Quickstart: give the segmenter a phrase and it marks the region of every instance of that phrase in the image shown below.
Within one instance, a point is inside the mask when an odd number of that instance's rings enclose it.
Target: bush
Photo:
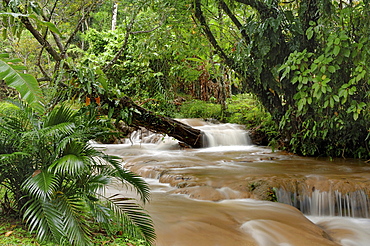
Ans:
[[[205,119],[210,118],[220,120],[221,118],[221,105],[207,102],[199,100],[193,100],[183,104],[180,109],[179,113],[175,115],[175,117],[180,118],[198,118]]]

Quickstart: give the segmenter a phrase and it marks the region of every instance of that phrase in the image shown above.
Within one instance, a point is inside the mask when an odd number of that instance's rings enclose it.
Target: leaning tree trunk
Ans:
[[[119,118],[121,114],[121,110],[129,109],[130,115],[130,121],[129,125],[136,126],[140,126],[154,132],[166,134],[194,148],[204,147],[204,138],[203,140],[204,133],[201,131],[183,123],[175,120],[171,118],[157,115],[152,112],[145,109],[137,105],[128,97],[124,97],[119,100],[119,105],[114,106],[115,110],[114,118]]]

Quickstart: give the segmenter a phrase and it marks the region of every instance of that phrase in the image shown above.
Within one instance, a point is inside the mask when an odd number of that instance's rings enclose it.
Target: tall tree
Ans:
[[[300,154],[360,157],[369,157],[369,128],[369,78],[368,55],[364,51],[369,48],[368,34],[370,30],[365,28],[369,21],[364,16],[370,12],[369,1],[341,2],[323,0],[295,2],[247,0],[226,1],[222,0],[207,2],[194,0],[194,16],[214,49],[228,66],[237,72],[251,92],[255,94],[272,116],[280,129],[282,143],[288,149]],[[232,24],[229,29],[230,42],[234,44],[234,48],[226,47],[218,37],[219,30],[212,28],[211,24],[216,13],[211,10],[215,4],[219,5],[225,16]]]

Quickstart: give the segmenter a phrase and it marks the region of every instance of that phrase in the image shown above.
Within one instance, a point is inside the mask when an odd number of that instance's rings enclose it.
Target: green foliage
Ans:
[[[320,43],[319,49],[314,52],[310,52],[306,49],[300,52],[292,52],[280,69],[282,73],[280,81],[287,77],[292,84],[297,87],[297,91],[293,97],[294,105],[290,105],[288,110],[280,123],[282,131],[292,132],[289,144],[295,152],[307,155],[349,156],[359,158],[369,158],[369,132],[370,126],[369,121],[370,117],[369,110],[370,95],[369,70],[369,40],[354,29],[352,25],[357,26],[360,30],[363,22],[356,22],[357,15],[351,13],[353,20],[347,19],[346,15],[350,9],[365,12],[369,11],[363,2],[353,7],[349,6],[336,14],[334,18],[342,21],[342,26],[332,25],[324,18],[320,19],[316,22],[312,22],[306,32],[307,38]],[[291,123],[294,116],[294,121],[299,122],[296,126],[296,130],[292,129]]]
[[[272,1],[236,1],[240,3],[218,1],[220,8],[216,10],[209,6],[213,3],[199,0],[195,0],[195,16],[200,23],[208,39],[223,60],[238,73],[247,90],[255,95],[279,126],[281,142],[286,149],[302,155],[319,155],[364,158],[370,158],[369,92],[370,86],[368,73],[369,51],[369,20],[363,17],[370,13],[368,1],[346,2],[337,3],[321,0],[294,2]],[[227,35],[236,44],[231,48],[223,45],[218,31],[212,27],[216,15],[225,17],[241,33],[234,35]],[[243,10],[249,14],[243,15]],[[222,21],[216,21],[221,26]]]
[[[104,197],[100,191],[114,180],[118,180],[124,184],[131,186],[136,190],[144,202],[148,201],[149,195],[149,187],[142,178],[127,170],[122,168],[118,158],[106,155],[90,146],[88,141],[104,134],[99,127],[100,123],[95,114],[86,114],[81,111],[77,112],[65,106],[56,107],[44,116],[37,116],[29,107],[20,105],[21,109],[16,114],[1,116],[0,147],[0,164],[2,171],[0,175],[0,184],[11,197],[15,198],[7,208],[12,210],[17,214],[22,214],[25,221],[29,227],[30,231],[35,231],[39,240],[71,245],[89,245],[91,240],[90,236],[92,224],[97,223],[103,228],[109,231],[113,219],[120,225],[124,233],[151,242],[155,237],[151,219],[134,199],[121,197],[117,195],[110,197]],[[10,196],[2,196],[2,205],[8,201],[4,199]]]
[[[221,114],[221,105],[212,103],[210,103],[198,100],[192,100],[194,101],[187,102],[182,105],[180,109],[180,111],[176,117],[181,118],[194,118],[211,119],[215,119],[220,120]]]
[[[19,65],[20,59],[9,59],[9,54],[0,54],[0,79],[5,81],[9,87],[15,88],[20,94],[23,99],[32,106],[39,112],[43,111],[42,101],[43,102],[41,90],[35,78],[31,75],[20,72],[21,71],[26,70],[26,67],[22,65]]]
[[[235,95],[228,99],[227,113],[225,114],[229,116],[225,118],[227,122],[241,124],[245,125],[247,129],[250,129],[261,125],[266,122],[271,121],[271,117],[263,108],[260,104],[252,95],[246,94],[238,94],[240,95]]]
[[[34,246],[52,246],[56,243],[45,242],[41,242],[36,239],[34,234],[30,234],[20,220],[14,219],[0,218],[0,233],[3,237],[0,237],[0,244],[7,246],[15,245]],[[117,224],[112,232],[108,233],[100,228],[98,227],[92,227],[92,245],[105,245],[128,246],[132,245],[139,246],[149,246],[150,244],[141,239],[136,238],[126,235],[122,235],[122,231],[119,225]]]

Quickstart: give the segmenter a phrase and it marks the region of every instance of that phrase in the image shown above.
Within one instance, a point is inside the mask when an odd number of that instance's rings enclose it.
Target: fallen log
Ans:
[[[120,110],[128,110],[129,114],[129,122],[125,122],[130,126],[140,126],[145,128],[153,132],[166,134],[193,148],[199,148],[204,147],[204,138],[203,140],[204,133],[201,131],[183,123],[168,117],[161,116],[141,107],[136,104],[128,97],[124,97],[119,100],[119,104],[114,106],[115,112],[113,117],[120,120]]]

